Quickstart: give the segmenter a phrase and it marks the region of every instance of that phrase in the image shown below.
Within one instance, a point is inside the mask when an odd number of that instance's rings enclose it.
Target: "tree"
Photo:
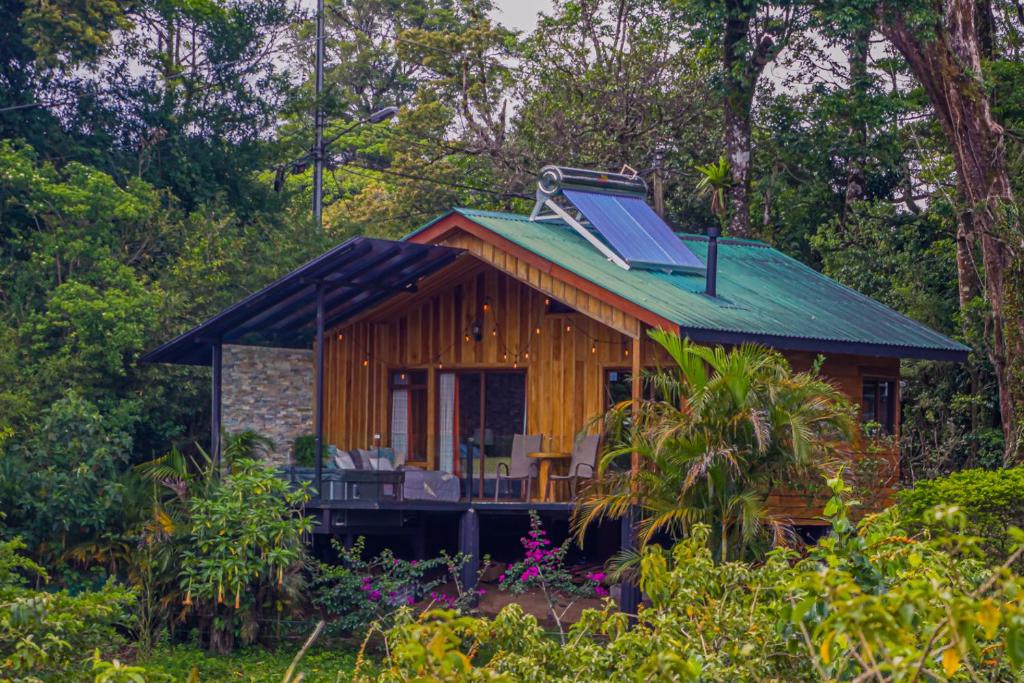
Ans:
[[[549,162],[617,171],[626,163],[653,181],[665,177],[663,192],[658,192],[658,182],[651,182],[655,207],[664,202],[667,221],[681,229],[700,231],[712,217],[692,194],[689,177],[695,164],[718,154],[715,139],[721,132],[721,115],[713,103],[714,58],[687,39],[691,29],[672,1],[649,2],[605,0],[585,3],[557,2],[549,13],[541,18],[535,31],[523,41],[517,96],[523,103],[517,112],[509,159],[501,171],[515,174],[520,187],[531,193],[538,169]]]
[[[675,364],[654,374],[651,380],[661,398],[644,400],[634,412],[629,402],[614,406],[605,417],[610,443],[598,466],[603,480],[581,498],[572,523],[580,539],[589,525],[605,517],[620,518],[636,503],[643,514],[637,532],[643,546],[660,532],[688,535],[697,523],[711,526],[713,547],[720,561],[744,556],[769,525],[779,530],[780,524],[771,518],[763,503],[774,488],[795,481],[808,481],[853,433],[852,408],[839,390],[810,372],[795,374],[781,354],[750,344],[730,349],[703,347],[664,331],[652,331],[649,336],[664,348]],[[614,471],[615,459],[632,452],[639,454],[642,465],[637,472]]]
[[[742,237],[751,235],[750,211],[754,158],[752,127],[752,114],[759,81],[765,69],[794,39],[805,27],[809,14],[808,7],[800,1],[746,0],[680,0],[679,5],[694,27],[692,38],[707,45],[716,44],[721,48],[720,78],[719,83],[723,112],[725,155],[730,167],[732,179],[729,192],[730,220],[729,227],[732,234]]]
[[[1022,436],[1018,413],[1024,412],[1024,283],[1021,222],[1009,176],[1005,153],[1005,128],[993,117],[990,97],[985,88],[977,20],[977,3],[973,0],[921,0],[917,2],[880,2],[877,11],[880,31],[903,56],[927,95],[954,158],[959,202],[957,217],[957,267],[961,310],[968,311],[974,298],[982,295],[987,303],[986,324],[989,356],[995,370],[1005,444],[1004,460],[1008,463],[1018,458]]]

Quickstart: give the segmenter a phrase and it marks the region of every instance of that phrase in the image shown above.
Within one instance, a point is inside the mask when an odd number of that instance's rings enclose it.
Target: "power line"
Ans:
[[[375,176],[351,170],[353,166],[362,170],[389,175],[409,180],[431,183],[442,186],[506,198],[532,199],[532,197],[522,194],[484,188],[422,176],[400,172],[389,169],[378,169],[356,164],[349,164],[338,167],[338,170],[358,176],[376,180]]]

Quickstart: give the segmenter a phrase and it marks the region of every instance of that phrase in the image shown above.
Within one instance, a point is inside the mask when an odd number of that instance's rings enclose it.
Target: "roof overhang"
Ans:
[[[321,255],[179,336],[142,356],[139,362],[202,365],[211,365],[210,344],[227,343],[297,348],[310,348],[317,319],[317,287],[324,286],[325,328],[329,329],[397,294],[415,291],[419,279],[448,265],[460,255],[461,250],[443,246],[360,237],[355,237]]]
[[[716,330],[685,328],[681,327],[679,331],[680,335],[698,343],[711,344],[736,345],[746,343],[760,344],[777,350],[800,351],[828,354],[840,354],[886,358],[966,362],[970,350],[960,350],[883,344],[827,339],[819,339]]]
[[[439,216],[405,237],[404,241],[425,244],[436,243],[455,230],[461,230],[473,235],[504,251],[528,262],[568,284],[598,295],[601,299],[654,328],[673,330],[695,342],[707,344],[737,345],[744,343],[756,343],[780,350],[893,358],[966,362],[970,349],[962,345],[957,348],[939,348],[804,337],[798,337],[713,329],[701,329],[683,326],[583,278],[536,253],[516,244],[499,234],[463,215],[456,209]]]

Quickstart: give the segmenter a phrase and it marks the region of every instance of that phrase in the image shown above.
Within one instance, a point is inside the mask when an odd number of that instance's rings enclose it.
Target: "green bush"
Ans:
[[[641,587],[646,598],[633,624],[609,602],[603,610],[587,610],[559,644],[516,604],[509,605],[492,621],[439,610],[417,618],[407,613],[386,635],[387,647],[380,673],[357,672],[354,680],[393,683],[415,680],[448,681],[566,681],[616,681],[870,681],[874,682],[1020,680],[1024,659],[1024,582],[1006,565],[990,569],[976,559],[976,540],[955,532],[963,515],[947,509],[931,513],[947,525],[947,532],[909,537],[895,510],[866,518],[857,529],[850,523],[846,499],[851,492],[840,479],[828,481],[833,494],[825,509],[832,519],[832,533],[801,557],[791,550],[776,549],[761,563],[717,562],[708,546],[709,528],[700,524],[670,550],[649,544],[641,558]],[[1024,542],[1024,531],[1012,531],[1016,543]]]
[[[372,625],[387,628],[403,608],[411,608],[418,604],[429,607],[436,604],[467,610],[475,594],[457,589],[457,595],[448,595],[436,590],[450,580],[456,582],[461,568],[468,558],[462,554],[451,556],[444,554],[432,559],[408,561],[398,558],[388,548],[372,559],[363,558],[365,539],[361,537],[348,549],[336,541],[331,541],[338,554],[338,562],[329,564],[319,563],[311,587],[312,602],[323,610],[332,630],[344,634],[362,633]]]
[[[307,559],[305,536],[313,530],[313,519],[300,513],[300,506],[310,498],[305,490],[293,491],[268,468],[253,460],[242,459],[234,462],[234,472],[207,496],[191,498],[188,504],[190,529],[181,561],[181,588],[186,591],[185,605],[193,608],[209,635],[209,646],[212,651],[224,653],[233,649],[237,636],[244,643],[252,643],[259,637],[260,624],[268,618],[280,618],[286,609],[301,599],[303,573]]]
[[[227,655],[213,655],[195,647],[183,645],[158,648],[142,662],[149,676],[147,680],[162,681],[161,675],[172,681],[179,682],[187,681],[194,669],[202,683],[252,683],[279,682],[295,656],[298,643],[293,647],[282,647],[273,652],[260,647],[239,649]],[[316,643],[303,657],[297,669],[304,674],[303,683],[335,683],[349,680],[348,675],[355,666],[356,652],[335,642]]]
[[[44,582],[48,577],[43,569],[22,555],[23,542],[16,540],[0,543],[0,680],[16,683],[27,683],[40,680],[77,682],[85,679],[94,662],[89,656],[98,650],[111,654],[124,644],[122,629],[130,620],[129,611],[134,599],[134,593],[110,581],[97,591],[84,591],[73,595],[67,591],[45,592],[29,588],[28,577]]]
[[[315,435],[304,435],[297,437],[293,443],[292,455],[294,464],[303,467],[314,467],[316,463]],[[326,459],[326,445],[322,450]]]
[[[947,476],[917,482],[914,487],[900,492],[898,497],[900,512],[912,530],[935,525],[928,513],[937,506],[956,506],[963,514],[965,533],[983,538],[983,547],[995,562],[1001,562],[1010,551],[1012,544],[1008,529],[1013,526],[1024,528],[1024,467],[992,470],[974,469],[960,471]]]

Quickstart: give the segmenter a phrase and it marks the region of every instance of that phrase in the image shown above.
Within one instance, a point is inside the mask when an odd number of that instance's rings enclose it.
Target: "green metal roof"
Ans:
[[[457,208],[457,213],[508,240],[679,326],[681,333],[696,341],[720,343],[759,342],[776,348],[895,357],[964,360],[970,348],[956,342],[760,242],[725,238],[719,240],[717,298],[704,295],[705,278],[699,275],[622,268],[610,262],[567,225],[559,222],[534,222],[524,215]],[[706,260],[707,240],[704,236],[683,235],[679,236],[702,261]],[[410,237],[433,224],[444,215],[415,231]]]

